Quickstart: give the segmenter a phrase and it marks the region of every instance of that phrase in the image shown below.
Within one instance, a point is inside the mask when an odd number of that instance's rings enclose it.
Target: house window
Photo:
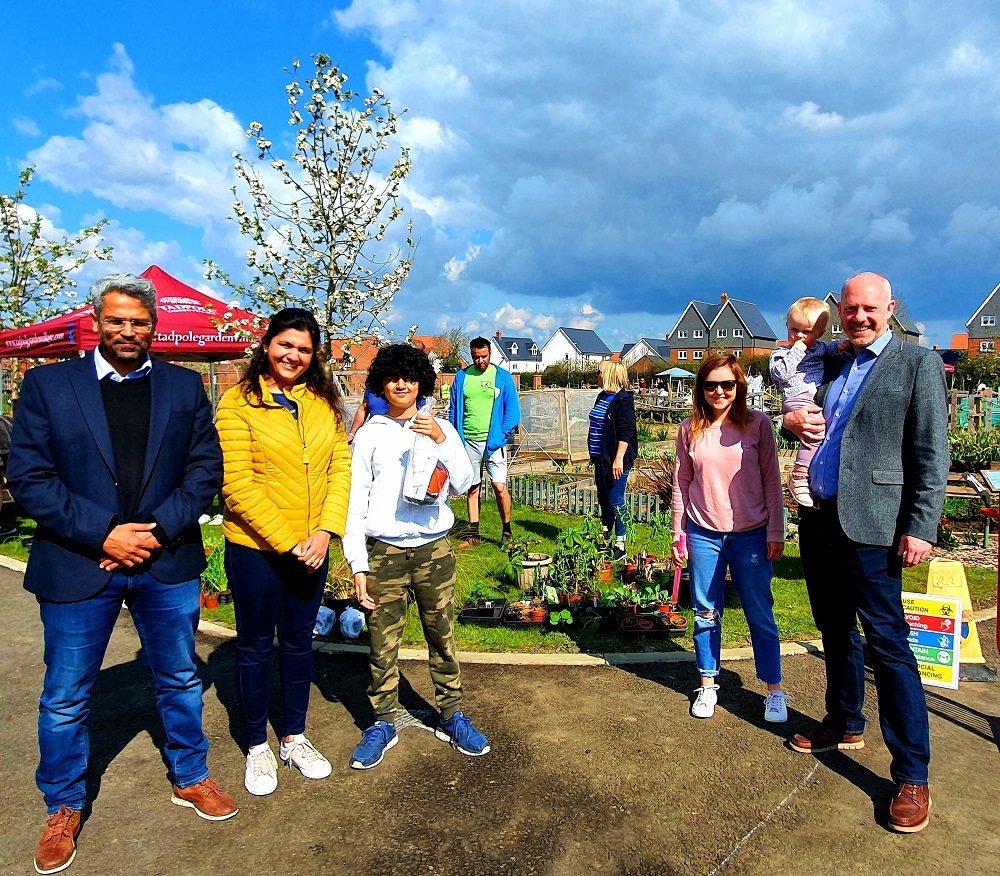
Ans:
[[[836,335],[843,334],[842,324],[834,324],[832,330],[832,334]]]
[[[996,315],[982,315],[981,318],[981,326],[985,327],[989,326],[991,327],[996,325]]]
[[[516,342],[515,342],[511,344],[511,346],[510,351],[512,355],[517,355],[518,351],[518,346]]]
[[[530,349],[530,352],[532,356],[537,356],[538,354],[538,350],[537,345],[533,343]]]
[[[677,339],[685,338],[685,340],[688,336],[688,331],[686,330],[678,330],[677,335]]]
[[[717,329],[716,338],[723,338],[727,337],[727,329]]]
[[[700,339],[704,338],[704,331],[699,329],[695,329],[697,330],[693,330],[692,336],[696,339]]]
[[[738,358],[741,356],[742,352],[741,350],[737,349],[732,351],[733,355]]]
[[[688,353],[685,349],[685,351],[678,351],[677,356],[678,360],[686,360],[688,357]]]
[[[693,359],[698,360],[703,358],[704,351],[700,350],[695,350],[697,351],[693,351]]]
[[[994,352],[995,348],[995,341],[981,341],[979,349],[980,352]]]
[[[742,328],[734,328],[732,332],[733,338],[737,337],[742,338],[744,335]]]

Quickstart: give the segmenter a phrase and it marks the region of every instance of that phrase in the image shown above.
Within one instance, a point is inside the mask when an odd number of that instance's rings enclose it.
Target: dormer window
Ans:
[[[532,356],[537,356],[538,354],[538,350],[537,345],[533,343],[530,349],[530,352]]]
[[[518,346],[516,342],[513,342],[510,349],[511,355],[517,355],[518,353]]]

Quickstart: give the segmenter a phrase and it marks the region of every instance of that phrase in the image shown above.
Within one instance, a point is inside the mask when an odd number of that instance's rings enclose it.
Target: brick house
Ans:
[[[718,304],[694,300],[689,303],[666,339],[670,342],[670,361],[702,360],[707,350],[724,350],[739,356],[769,355],[775,348],[777,337],[755,304],[731,298],[724,292]]]

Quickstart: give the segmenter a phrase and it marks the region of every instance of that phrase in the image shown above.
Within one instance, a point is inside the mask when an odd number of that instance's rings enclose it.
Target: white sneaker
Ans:
[[[702,686],[696,689],[697,695],[694,702],[691,707],[691,715],[698,718],[709,718],[714,715],[719,685],[713,684],[714,685]]]
[[[328,777],[332,771],[332,765],[309,741],[303,734],[298,734],[287,744],[282,740],[279,751],[279,757],[288,767],[295,766],[304,777],[311,779],[322,779]]]
[[[787,711],[786,702],[794,699],[780,690],[769,690],[764,705],[764,715],[765,721],[773,723],[783,723],[787,721]]]
[[[266,745],[255,752],[252,748],[246,759],[245,786],[250,794],[257,796],[267,796],[275,791],[278,783],[277,774],[277,762],[273,753],[269,746]]]

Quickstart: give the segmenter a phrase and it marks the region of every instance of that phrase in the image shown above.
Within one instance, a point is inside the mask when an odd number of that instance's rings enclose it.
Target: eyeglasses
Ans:
[[[737,380],[726,380],[724,381],[705,381],[703,384],[703,390],[710,393],[716,391],[718,388],[722,388],[724,392],[728,393],[734,391],[737,384]]]
[[[127,324],[135,334],[145,334],[151,331],[153,325],[152,321],[140,319],[103,318],[99,321],[105,328],[114,333],[118,333],[124,330]]]

